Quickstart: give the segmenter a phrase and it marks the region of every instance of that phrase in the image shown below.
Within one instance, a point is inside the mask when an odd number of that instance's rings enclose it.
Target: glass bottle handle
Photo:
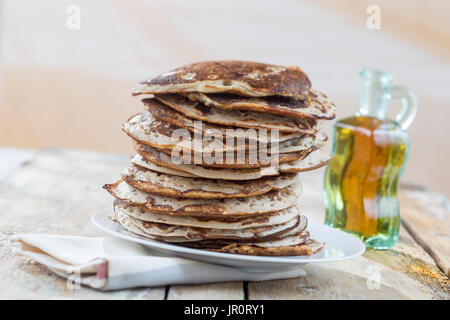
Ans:
[[[397,99],[401,100],[403,106],[401,110],[394,119],[400,126],[403,130],[407,129],[414,119],[416,114],[417,108],[417,98],[415,94],[407,88],[398,86],[392,86],[390,90],[390,99]]]

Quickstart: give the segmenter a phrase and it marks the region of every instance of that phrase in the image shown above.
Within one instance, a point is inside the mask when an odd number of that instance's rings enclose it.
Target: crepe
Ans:
[[[235,243],[224,246],[218,249],[209,249],[212,251],[226,253],[261,256],[296,256],[309,255],[319,252],[325,245],[325,243],[310,239],[305,240],[305,238],[301,236],[292,236],[287,238],[259,243],[249,243],[247,244]]]
[[[158,240],[171,243],[182,243],[186,244],[189,241],[199,241],[195,239],[189,239],[189,240],[184,237],[172,237],[169,239],[161,239],[158,237],[147,234],[136,226],[131,220],[130,217],[125,214],[118,212],[114,212],[109,216],[113,221],[119,223],[124,229],[132,234],[132,235],[140,237],[144,239]]]
[[[189,93],[186,96],[193,101],[198,101],[208,106],[213,106],[225,110],[244,110],[262,112],[289,117],[301,118],[324,119],[330,120],[335,118],[335,106],[331,100],[322,93],[315,90],[311,90],[308,95],[308,99],[304,100],[300,100],[277,96],[255,98],[251,98],[230,94],[208,94],[199,92]]]
[[[248,243],[224,241],[214,241],[184,242],[179,242],[176,244],[197,249],[203,249],[216,252],[248,255],[269,256],[294,256],[311,255],[321,250],[326,244],[312,239],[310,239],[310,233],[306,230],[299,233],[295,229],[275,239],[259,242],[248,242]]]
[[[213,217],[242,217],[275,212],[289,208],[295,205],[298,197],[301,193],[302,189],[299,183],[295,183],[283,189],[279,190],[271,191],[262,195],[244,198],[214,199],[189,199],[175,198],[153,194],[145,193],[129,185],[123,181],[120,180],[113,184],[107,184],[103,187],[117,199],[121,200],[133,206],[145,207],[150,211],[154,213],[161,213],[182,216]]]
[[[131,162],[140,166],[159,172],[166,172],[166,170],[171,170],[172,174],[176,174],[176,171],[182,174],[188,174],[193,176],[212,179],[231,180],[247,180],[258,179],[267,176],[272,176],[287,172],[304,172],[319,168],[327,164],[331,159],[329,155],[320,150],[313,151],[307,157],[302,160],[282,164],[278,166],[277,165],[252,169],[237,169],[221,168],[205,167],[191,164],[173,163],[171,157],[164,153],[148,147],[144,157],[139,154],[135,155],[131,160]]]
[[[113,213],[111,217],[113,221],[118,222],[129,232],[144,239],[156,240],[194,248],[220,252],[230,253],[273,256],[292,255],[300,255],[311,254],[320,250],[325,244],[309,239],[309,232],[305,230],[299,233],[300,228],[296,228],[286,233],[267,241],[261,240],[248,243],[241,243],[231,240],[203,240],[187,239],[184,237],[172,237],[168,238],[153,236],[146,233],[136,226],[126,214]],[[302,247],[303,243],[308,247]]]
[[[148,99],[143,101],[145,109],[153,115],[156,119],[160,120],[164,123],[168,123],[178,127],[187,129],[191,132],[206,136],[217,137],[224,141],[228,138],[238,138],[242,137],[245,130],[236,127],[213,124],[207,122],[203,122],[190,118],[179,112],[167,106],[155,99]],[[251,135],[247,136],[247,140],[255,140],[264,143],[270,143],[281,142],[302,137],[304,133],[316,133],[321,122],[318,120],[316,126],[303,130],[303,133],[290,133],[280,132],[277,134],[272,135],[269,130],[266,135],[259,134],[255,137]]]
[[[291,162],[306,158],[314,149],[313,146],[312,148],[304,150],[300,152],[275,154],[265,154],[258,151],[240,152],[212,153],[208,154],[194,153],[189,150],[177,150],[169,151],[163,150],[162,153],[169,157],[171,162],[178,164],[185,163],[189,165],[195,164],[204,167],[242,169],[247,169],[267,167],[276,164]],[[159,151],[146,145],[135,142],[134,146],[135,150],[139,154],[145,159],[151,159],[154,153]]]
[[[174,197],[198,199],[217,199],[243,197],[249,197],[264,194],[274,190],[280,190],[294,183],[300,183],[296,174],[284,174],[273,177],[266,177],[261,179],[246,181],[222,181],[199,178],[190,178],[175,176],[157,172],[135,165],[125,169],[122,173],[122,178],[125,182],[141,191]]]
[[[140,155],[136,154],[130,159],[131,163],[144,168],[149,169],[153,171],[164,173],[176,176],[185,177],[198,178],[199,176],[186,172],[173,169],[166,167],[160,166],[153,162],[144,160]]]
[[[135,155],[131,160],[131,162],[136,164],[156,171],[160,171],[160,168],[164,168],[178,171],[199,177],[211,179],[230,180],[249,180],[258,179],[267,176],[279,175],[278,168],[272,166],[253,169],[239,169],[221,168],[205,167],[193,164],[173,163],[171,157],[164,153],[156,150],[147,149],[149,150],[142,154]]]
[[[154,97],[166,105],[182,113],[186,116],[198,120],[221,125],[248,128],[270,130],[277,130],[282,132],[295,133],[314,133],[317,122],[313,119],[298,119],[251,111],[241,110],[225,110],[215,107],[203,105],[203,103],[192,101],[182,95],[174,94],[159,94]],[[148,98],[141,101],[145,104],[151,103]]]
[[[330,162],[331,158],[327,153],[320,150],[315,150],[317,151],[312,152],[305,158],[301,160],[285,163],[279,164],[279,172],[288,172],[295,173],[314,170],[324,166]]]
[[[205,218],[182,216],[165,215],[160,213],[154,213],[150,212],[144,208],[128,205],[124,202],[119,201],[115,201],[115,207],[120,211],[132,217],[145,221],[159,223],[163,223],[171,225],[188,226],[202,228],[229,229],[235,230],[236,229],[262,227],[283,224],[295,218],[300,215],[300,210],[296,206],[273,213],[248,217],[232,218],[227,217],[226,219],[215,217],[217,218]]]
[[[299,216],[283,224],[272,226],[244,228],[245,229],[226,229],[204,228],[185,226],[177,226],[159,223],[147,222],[128,216],[132,223],[147,235],[170,241],[172,239],[186,238],[190,241],[215,240],[234,241],[251,241],[257,242],[270,240],[279,237],[295,228],[300,232],[306,228],[307,220]],[[118,215],[125,214],[118,211]]]
[[[114,212],[110,217],[123,227],[119,232],[128,232],[137,237],[199,249],[227,253],[268,256],[309,255],[321,249],[324,244],[310,239],[306,217],[301,215],[297,203],[302,187],[297,172],[309,171],[325,165],[331,158],[319,149],[328,138],[319,131],[322,122],[335,118],[335,106],[323,93],[313,90],[306,74],[299,67],[289,67],[242,61],[210,61],[186,65],[137,84],[132,90],[132,95],[147,95],[141,100],[146,111],[132,116],[122,125],[122,129],[133,141],[136,154],[130,159],[132,164],[121,173],[121,180],[103,186],[114,198]]]
[[[174,150],[174,152],[166,151],[161,151],[172,158],[173,162],[178,163],[197,164],[203,167],[231,169],[258,169],[282,163],[292,162],[306,158],[314,149],[311,148],[300,152],[290,153],[284,153],[269,155],[265,154],[261,155],[259,151],[241,152],[237,152],[210,154],[196,154],[187,150]],[[140,148],[143,146],[135,143],[135,150],[145,158],[146,158],[146,147]]]
[[[247,61],[208,61],[195,63],[183,66],[138,84],[132,89],[132,94],[136,95],[144,93],[149,94],[161,93],[198,92],[210,93],[225,92],[254,97],[269,96],[277,95],[290,97],[298,99],[303,99],[306,97],[311,85],[307,76],[300,68],[292,66],[287,67]]]
[[[134,115],[122,124],[122,130],[134,140],[158,149],[163,150],[171,151],[176,147],[193,153],[234,152],[246,150],[255,150],[263,148],[267,149],[267,152],[286,153],[290,153],[307,150],[309,148],[317,148],[321,146],[327,138],[325,134],[309,135],[305,135],[279,143],[277,148],[262,142],[257,142],[257,140],[241,139],[244,141],[234,141],[228,146],[229,141],[225,138],[213,137],[201,136],[192,134],[188,131],[170,124],[154,118],[151,113],[146,112]]]

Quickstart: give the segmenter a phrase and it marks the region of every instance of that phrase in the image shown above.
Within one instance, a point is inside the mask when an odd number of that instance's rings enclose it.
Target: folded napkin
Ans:
[[[72,285],[82,284],[100,290],[113,290],[136,287],[147,287],[180,284],[192,284],[231,281],[257,281],[292,278],[301,276],[306,273],[300,268],[289,269],[277,272],[249,272],[241,269],[205,263],[182,258],[163,256],[151,251],[143,246],[136,243],[113,237],[90,237],[37,234],[24,234],[10,237],[15,252],[26,256],[39,263],[45,265],[48,269],[61,276],[69,279]]]

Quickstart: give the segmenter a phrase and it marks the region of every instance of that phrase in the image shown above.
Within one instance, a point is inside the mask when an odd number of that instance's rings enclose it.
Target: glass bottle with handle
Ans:
[[[326,169],[324,185],[325,190],[326,224],[351,233],[362,239],[368,247],[379,249],[387,249],[393,246],[397,241],[400,224],[400,213],[397,193],[400,177],[404,169],[409,154],[409,139],[406,130],[415,117],[417,106],[417,99],[413,92],[403,87],[391,86],[393,73],[365,69],[360,72],[362,83],[359,110],[354,116],[337,121],[334,128],[333,158]],[[391,99],[398,99],[402,101],[403,107],[399,114],[392,120],[387,119],[388,104]]]

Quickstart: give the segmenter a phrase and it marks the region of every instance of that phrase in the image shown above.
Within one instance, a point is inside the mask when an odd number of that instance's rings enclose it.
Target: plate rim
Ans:
[[[199,255],[207,257],[221,258],[229,260],[236,260],[244,262],[278,263],[284,265],[296,265],[310,263],[323,263],[341,261],[351,259],[360,256],[365,252],[366,248],[363,242],[353,235],[326,225],[314,222],[309,222],[307,223],[316,227],[323,228],[342,234],[346,237],[352,238],[353,241],[357,241],[360,247],[357,252],[343,257],[328,258],[312,259],[315,254],[308,256],[255,256],[216,252],[179,246],[172,244],[150,239],[143,239],[130,235],[123,234],[101,225],[95,219],[96,216],[106,213],[112,209],[110,207],[94,211],[90,216],[90,221],[99,229],[109,234],[129,241],[136,242],[155,249],[161,249],[176,253]]]

